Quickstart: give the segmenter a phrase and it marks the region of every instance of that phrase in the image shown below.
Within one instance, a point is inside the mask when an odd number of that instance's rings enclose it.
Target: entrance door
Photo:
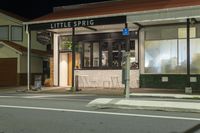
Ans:
[[[66,53],[60,53],[60,57],[59,70],[59,74],[60,72],[59,77],[59,86],[67,87],[68,85],[68,54]]]
[[[72,53],[70,52],[63,52],[65,53],[60,53],[60,64],[59,71],[60,69],[59,80],[59,86],[67,87],[72,85]]]
[[[72,70],[73,72],[72,67],[72,53],[68,53],[68,83],[67,81],[68,85],[68,86],[72,86]]]

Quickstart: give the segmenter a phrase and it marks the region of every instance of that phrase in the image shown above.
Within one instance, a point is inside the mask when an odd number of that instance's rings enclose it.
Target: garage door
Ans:
[[[8,59],[2,58],[4,59],[0,59],[0,86],[13,86],[17,85],[17,59],[15,58],[6,58]]]

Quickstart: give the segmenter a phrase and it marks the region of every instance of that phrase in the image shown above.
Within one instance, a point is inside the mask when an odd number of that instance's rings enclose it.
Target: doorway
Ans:
[[[70,52],[63,52],[65,53],[60,53],[59,73],[59,86],[66,87],[72,86],[72,53]]]

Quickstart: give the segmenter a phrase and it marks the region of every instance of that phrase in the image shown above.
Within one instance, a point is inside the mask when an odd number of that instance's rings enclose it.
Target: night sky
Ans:
[[[26,0],[28,1],[20,0],[1,0],[0,7],[0,9],[2,9],[13,13],[21,16],[25,18],[30,19],[36,18],[46,14],[52,11],[53,7],[58,6],[68,5],[79,4],[95,2],[109,1],[111,0]]]

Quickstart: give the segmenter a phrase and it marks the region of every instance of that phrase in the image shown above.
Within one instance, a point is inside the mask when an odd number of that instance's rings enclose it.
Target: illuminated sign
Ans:
[[[29,30],[37,30],[54,29],[68,28],[77,27],[85,27],[98,25],[102,25],[117,24],[126,23],[126,16],[118,16],[116,17],[110,17],[98,18],[86,19],[76,20],[62,21],[50,22],[44,23],[30,24],[29,26]]]

